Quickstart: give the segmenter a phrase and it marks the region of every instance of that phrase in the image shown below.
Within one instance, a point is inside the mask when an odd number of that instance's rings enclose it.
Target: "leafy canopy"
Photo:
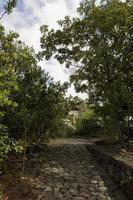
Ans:
[[[88,1],[86,0],[81,3],[78,11],[80,15],[79,18],[75,18],[71,19],[67,16],[65,19],[58,22],[60,27],[58,30],[50,30],[45,25],[41,27],[41,34],[42,32],[41,43],[42,50],[39,55],[46,58],[44,59],[50,59],[52,55],[61,63],[65,63],[67,68],[69,68],[71,72],[71,80],[74,84],[77,91],[83,91],[89,94],[89,100],[101,114],[104,120],[110,118],[115,121],[115,128],[120,130],[121,123],[126,120],[128,116],[133,116],[133,50],[133,1],[123,2],[118,0],[102,1],[99,6],[93,1]]]

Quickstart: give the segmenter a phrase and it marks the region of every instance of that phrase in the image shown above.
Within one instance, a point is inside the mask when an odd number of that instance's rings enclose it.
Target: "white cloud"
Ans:
[[[80,0],[23,0],[23,4],[22,4],[22,0],[18,0],[18,4],[21,3],[20,5],[24,5],[22,9],[19,5],[19,9],[15,8],[13,13],[9,16],[5,16],[2,21],[7,30],[13,30],[19,33],[20,35],[21,40],[25,41],[29,46],[33,46],[37,52],[40,48],[40,26],[44,24],[49,25],[50,28],[55,28],[55,30],[58,26],[57,21],[64,18],[64,16],[68,15],[72,17],[78,16],[77,15],[77,8],[79,4]],[[53,76],[55,81],[56,81],[60,80],[63,84],[64,81],[68,81],[69,77],[68,74],[66,74],[64,70],[64,66],[61,66],[59,63],[52,59],[50,62],[41,62],[41,67],[51,74],[51,76]],[[72,88],[68,91],[73,95],[75,95],[75,93],[74,88]]]
[[[59,79],[61,83],[63,83],[67,81],[69,81],[69,77],[68,74],[65,73],[65,69],[64,65],[59,65],[59,64],[56,60],[52,59],[51,60],[47,62],[48,61],[43,61],[39,64],[44,68],[47,73],[48,71],[53,78],[54,76],[54,80],[56,81],[59,81]]]

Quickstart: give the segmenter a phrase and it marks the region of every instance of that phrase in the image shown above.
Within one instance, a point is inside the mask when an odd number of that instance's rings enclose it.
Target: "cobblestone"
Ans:
[[[35,180],[40,183],[40,187],[42,184],[42,188],[39,188],[39,195],[37,195],[37,200],[127,200],[127,199],[122,192],[110,178],[98,163],[94,159],[87,149],[84,143],[77,143],[74,139],[69,143],[57,143],[54,145],[49,146],[49,151],[47,156],[47,160],[42,164],[40,171],[38,171],[39,175]],[[34,188],[34,191],[38,189]]]

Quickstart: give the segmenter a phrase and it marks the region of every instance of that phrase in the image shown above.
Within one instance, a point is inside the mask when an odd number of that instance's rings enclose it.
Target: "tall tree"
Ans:
[[[70,19],[70,17],[65,17],[65,19],[58,22],[61,28],[57,30],[50,30],[45,25],[41,27],[41,34],[42,32],[41,42],[42,52],[39,54],[49,60],[52,55],[61,63],[65,63],[67,68],[70,68],[72,72],[71,77],[71,81],[74,82],[77,91],[84,91],[89,93],[89,99],[95,106],[105,121],[111,121],[114,127],[114,131],[121,133],[121,125],[126,122],[129,117],[133,116],[133,64],[133,25],[133,1],[123,2],[118,0],[102,1],[99,6],[93,1],[88,1],[86,0],[81,3],[78,10],[80,17],[78,18]]]
[[[12,108],[12,109],[16,106],[16,102],[11,100],[10,96],[12,92],[13,91],[17,91],[18,89],[18,87],[16,81],[15,70],[14,66],[12,62],[13,56],[12,52],[14,48],[13,43],[17,36],[17,34],[10,32],[7,36],[5,33],[4,27],[0,25],[0,44],[1,42],[0,51],[0,161],[1,161],[5,158],[7,153],[12,150],[13,147],[15,147],[14,144],[15,144],[13,140],[10,140],[12,139],[8,137],[7,128],[6,124],[4,122],[3,124],[3,119],[5,116],[7,112],[8,108]]]
[[[6,108],[7,112],[4,118],[4,123],[8,126],[9,132],[12,137],[24,139],[25,137],[25,129],[26,131],[27,138],[30,142],[35,141],[39,138],[44,136],[45,137],[47,132],[54,124],[55,119],[59,117],[59,121],[65,109],[62,104],[64,100],[65,96],[65,91],[67,88],[67,84],[62,85],[62,87],[60,83],[54,83],[51,77],[41,69],[38,65],[38,61],[35,54],[34,50],[28,47],[20,41],[17,38],[9,48],[5,50],[5,52],[12,48],[12,53],[9,58],[14,68],[14,73],[16,78],[16,82],[18,86],[18,91],[12,90],[9,97],[13,102],[16,102],[17,106],[13,108],[12,107]]]

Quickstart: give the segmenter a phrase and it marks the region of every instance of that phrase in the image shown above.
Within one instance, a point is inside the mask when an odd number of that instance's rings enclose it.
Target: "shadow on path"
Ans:
[[[124,195],[102,168],[103,167],[98,165],[86,147],[86,145],[89,142],[85,140],[69,139],[61,139],[59,140],[51,141],[48,152],[45,158],[43,154],[32,161],[32,166],[29,168],[27,168],[27,174],[25,178],[31,191],[36,200],[126,200],[126,197]],[[33,198],[23,198],[23,200],[30,200],[35,199]],[[13,198],[8,200],[14,200]]]

